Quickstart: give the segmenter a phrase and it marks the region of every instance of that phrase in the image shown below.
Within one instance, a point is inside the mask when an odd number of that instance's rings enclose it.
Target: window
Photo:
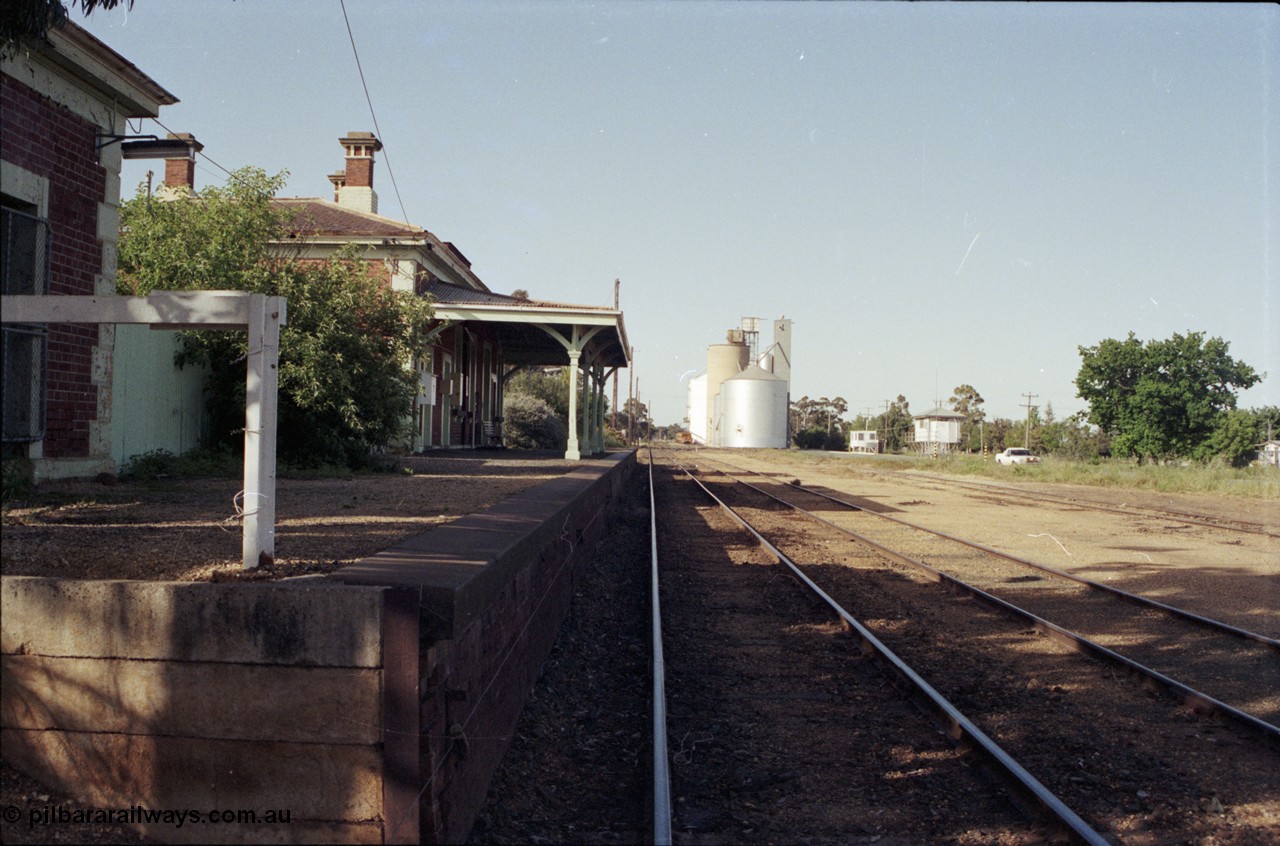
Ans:
[[[46,330],[44,326],[15,324],[3,326],[3,344],[0,365],[2,373],[3,443],[26,443],[43,439],[45,426]],[[45,295],[48,290],[50,259],[50,240],[48,222],[31,213],[35,209],[27,204],[12,202],[6,197],[0,212],[0,271],[3,295]]]

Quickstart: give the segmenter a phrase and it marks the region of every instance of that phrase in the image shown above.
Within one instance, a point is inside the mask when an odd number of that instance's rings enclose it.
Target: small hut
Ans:
[[[923,455],[946,455],[958,450],[961,439],[961,424],[966,419],[964,415],[940,406],[921,414],[913,415],[914,429],[914,446],[916,451]]]

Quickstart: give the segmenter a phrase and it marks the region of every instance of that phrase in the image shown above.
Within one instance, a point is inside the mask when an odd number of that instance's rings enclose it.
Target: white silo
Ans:
[[[752,364],[737,375],[727,379],[720,385],[720,404],[722,412],[721,436],[717,445],[734,448],[786,448],[788,444],[788,381]]]
[[[701,444],[709,444],[707,425],[709,415],[707,405],[707,374],[704,372],[690,379],[688,386],[688,416],[689,430],[694,442]]]

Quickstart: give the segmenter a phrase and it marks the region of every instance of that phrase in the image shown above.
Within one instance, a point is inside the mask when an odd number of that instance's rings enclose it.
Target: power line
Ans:
[[[339,0],[356,63],[376,133],[379,139],[383,137],[377,121],[374,108],[362,68],[353,34],[345,6],[345,0]],[[383,141],[383,153],[389,175],[401,209],[404,222],[409,225],[408,217],[394,175],[387,150],[387,142]]]
[[[201,151],[197,151],[197,155],[204,159],[225,173],[230,177],[235,177],[234,173]],[[157,118],[151,118],[155,123],[172,135],[177,135],[165,125]]]

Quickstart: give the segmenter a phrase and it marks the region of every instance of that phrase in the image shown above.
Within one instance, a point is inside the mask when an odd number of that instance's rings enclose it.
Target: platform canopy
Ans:
[[[446,323],[470,321],[481,322],[493,328],[501,342],[505,364],[520,366],[562,366],[577,362],[578,357],[569,355],[575,350],[605,368],[621,368],[629,365],[629,349],[622,312],[613,308],[533,300],[481,291],[433,279],[424,290],[431,298],[435,318]]]

